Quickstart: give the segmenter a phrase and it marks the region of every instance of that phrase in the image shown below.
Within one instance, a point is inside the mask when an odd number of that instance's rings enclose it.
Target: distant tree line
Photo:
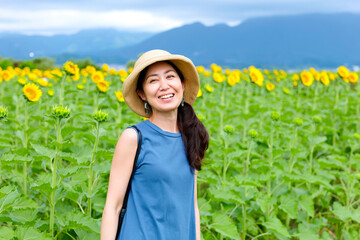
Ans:
[[[10,66],[12,67],[16,67],[23,68],[28,67],[32,70],[33,69],[38,69],[43,70],[52,69],[60,66],[55,63],[55,59],[47,57],[36,58],[29,60],[19,60],[11,58],[2,58],[0,55],[0,66],[3,70]],[[84,59],[69,59],[69,61],[71,61],[75,63],[79,66],[80,69],[84,68],[89,65],[93,66],[98,69],[99,69],[99,65],[98,67],[90,58],[86,58]]]

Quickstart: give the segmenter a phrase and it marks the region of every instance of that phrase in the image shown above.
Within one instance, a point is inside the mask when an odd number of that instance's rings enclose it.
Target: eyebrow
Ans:
[[[145,82],[149,77],[155,76],[158,76],[158,74],[152,74],[148,76],[145,78]],[[172,69],[168,69],[170,70],[165,71],[165,75],[166,74],[172,71],[175,72],[176,72],[176,71]]]

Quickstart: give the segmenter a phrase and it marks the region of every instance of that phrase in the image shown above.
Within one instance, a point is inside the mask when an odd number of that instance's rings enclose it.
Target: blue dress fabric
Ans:
[[[194,173],[188,162],[182,137],[180,132],[176,133],[164,131],[156,125],[147,120],[136,125],[142,134],[142,145],[138,160],[129,195],[127,208],[120,234],[118,239],[123,240],[195,240],[196,236],[194,201]]]

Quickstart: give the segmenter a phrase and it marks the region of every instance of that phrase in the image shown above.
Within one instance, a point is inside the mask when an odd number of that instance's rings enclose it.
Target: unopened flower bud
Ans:
[[[250,137],[254,139],[258,136],[258,132],[256,130],[252,129],[251,130],[250,129],[248,133]]]
[[[107,112],[100,110],[98,111],[93,114],[93,118],[98,122],[100,123],[103,122],[107,121],[109,118],[109,114]]]
[[[59,105],[60,106],[53,106],[52,113],[53,116],[60,119],[64,118],[68,118],[70,116],[70,112],[71,112],[70,108]]]
[[[321,117],[317,116],[314,116],[313,119],[313,121],[317,124],[321,123],[322,120]]]
[[[354,135],[355,140],[356,139],[360,139],[360,134],[356,133]]]
[[[234,132],[235,129],[234,128],[232,125],[226,125],[224,128],[224,130],[225,132],[230,134]]]
[[[303,120],[300,118],[296,118],[294,121],[295,125],[299,127],[303,125]]]
[[[280,117],[280,114],[278,112],[274,111],[272,112],[271,113],[271,117],[273,121],[278,121]]]
[[[7,108],[3,107],[5,106],[0,106],[0,120],[4,119],[8,116],[8,112]]]

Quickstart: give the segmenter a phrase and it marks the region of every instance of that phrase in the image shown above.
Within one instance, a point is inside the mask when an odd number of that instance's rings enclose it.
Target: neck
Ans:
[[[177,111],[175,111],[170,113],[164,114],[153,113],[151,117],[150,116],[149,121],[161,128],[163,130],[169,132],[175,133],[179,132],[179,130],[177,124]]]

